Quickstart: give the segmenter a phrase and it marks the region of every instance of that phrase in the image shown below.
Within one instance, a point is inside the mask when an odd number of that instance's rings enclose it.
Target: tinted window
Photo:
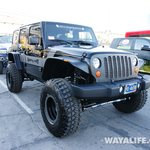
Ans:
[[[94,33],[92,29],[88,27],[76,25],[64,24],[56,23],[43,23],[43,28],[41,29],[45,29],[43,31],[43,37],[45,41],[45,46],[50,46],[52,44],[53,46],[54,41],[59,40],[66,40],[70,42],[73,41],[80,41],[89,42],[94,45],[97,45],[97,41]]]
[[[91,42],[95,40],[95,37],[91,34],[93,34],[92,30],[88,28],[76,27],[75,25],[75,27],[64,25],[47,24],[47,30],[46,28],[47,38],[49,40],[59,39],[63,40],[67,39],[70,40],[68,39],[73,40],[90,40]]]
[[[149,42],[143,39],[136,39],[134,49],[137,50],[141,50],[141,47],[144,45],[146,45],[150,47],[150,46]]]
[[[117,49],[131,49],[132,44],[132,40],[126,39],[122,39],[124,40],[121,40],[117,46]]]

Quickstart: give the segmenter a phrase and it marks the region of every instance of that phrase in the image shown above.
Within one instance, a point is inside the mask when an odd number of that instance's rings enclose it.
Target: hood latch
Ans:
[[[83,52],[81,60],[82,60],[82,61],[86,58],[87,54],[86,52]]]

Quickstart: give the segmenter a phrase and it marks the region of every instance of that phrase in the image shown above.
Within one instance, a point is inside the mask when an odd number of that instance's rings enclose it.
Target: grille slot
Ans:
[[[123,78],[128,77],[132,75],[132,69],[131,58],[126,56],[107,56],[109,57],[104,57],[105,74],[105,77],[108,78]]]
[[[129,56],[128,60],[129,58],[129,66],[130,70],[128,71],[130,71],[130,75],[132,75],[132,67],[131,62],[131,58]]]
[[[108,58],[109,66],[110,75],[109,73],[111,79],[112,77],[113,79],[113,73],[112,60],[110,55]]]
[[[121,62],[122,66],[121,64],[122,68],[121,70],[122,72],[122,77],[125,77],[125,69],[124,58],[125,57],[121,56]]]
[[[107,58],[105,56],[104,60],[105,70],[105,77],[108,78],[109,77],[108,74],[108,67]]]
[[[129,69],[128,65],[127,56],[125,56],[125,60],[126,68],[126,76],[129,76]]]
[[[113,60],[114,68],[114,77],[117,78],[117,69],[116,58],[117,57],[113,56]]]
[[[117,56],[118,68],[118,77],[121,78],[121,67],[120,58],[121,57]]]

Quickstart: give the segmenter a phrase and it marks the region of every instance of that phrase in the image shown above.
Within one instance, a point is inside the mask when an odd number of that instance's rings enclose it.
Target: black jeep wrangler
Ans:
[[[150,78],[147,76],[142,76],[138,75],[139,68],[143,65],[143,60],[138,60],[137,56],[132,53],[124,51],[112,49],[105,49],[98,46],[97,40],[93,31],[90,27],[71,24],[51,22],[40,22],[21,27],[13,33],[12,51],[8,55],[9,63],[6,72],[6,80],[9,91],[16,93],[21,90],[23,81],[35,79],[45,84],[44,88],[42,89],[40,101],[41,113],[46,126],[51,133],[56,136],[59,137],[65,136],[76,131],[80,123],[82,111],[90,107],[94,108],[95,107],[100,106],[106,103],[112,103],[119,110],[126,113],[132,113],[142,108],[147,100],[147,94],[146,90],[150,85]]]

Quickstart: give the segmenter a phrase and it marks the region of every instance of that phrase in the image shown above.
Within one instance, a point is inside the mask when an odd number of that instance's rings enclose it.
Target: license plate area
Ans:
[[[137,87],[137,83],[133,83],[131,84],[127,84],[125,87],[124,94],[128,94],[131,93],[136,92]]]

